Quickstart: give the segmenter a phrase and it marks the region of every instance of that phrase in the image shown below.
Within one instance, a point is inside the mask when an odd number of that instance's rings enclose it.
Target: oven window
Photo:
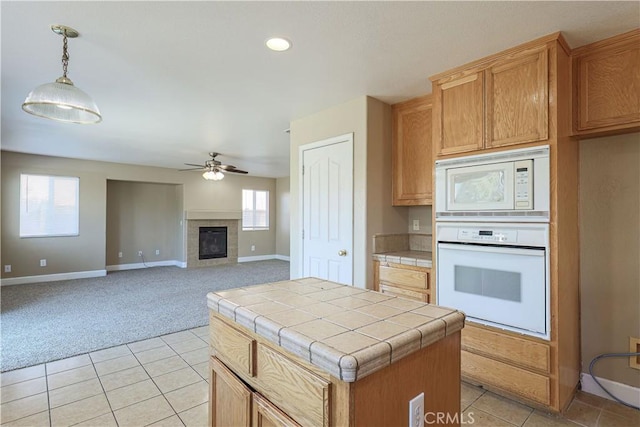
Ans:
[[[454,265],[454,287],[455,291],[500,299],[509,301],[522,302],[522,295],[521,291],[522,283],[521,273],[515,272],[465,266],[459,265]]]

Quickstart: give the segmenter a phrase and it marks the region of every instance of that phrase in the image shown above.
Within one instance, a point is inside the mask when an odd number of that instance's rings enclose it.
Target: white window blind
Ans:
[[[79,234],[79,177],[72,177],[21,174],[20,185],[20,237],[74,236]]]
[[[269,192],[257,190],[243,189],[243,207],[242,230],[269,230]]]

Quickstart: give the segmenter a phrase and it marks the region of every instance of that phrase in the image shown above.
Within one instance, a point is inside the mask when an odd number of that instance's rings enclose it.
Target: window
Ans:
[[[21,174],[20,183],[20,237],[74,236],[79,234],[79,177],[71,177]]]
[[[243,205],[242,230],[269,230],[269,192],[256,190],[243,189]]]

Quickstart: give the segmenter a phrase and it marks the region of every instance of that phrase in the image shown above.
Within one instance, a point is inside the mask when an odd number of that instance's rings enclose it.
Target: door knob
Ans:
[[[339,250],[338,253],[339,256],[345,256],[347,255],[347,251],[343,249],[344,250]]]

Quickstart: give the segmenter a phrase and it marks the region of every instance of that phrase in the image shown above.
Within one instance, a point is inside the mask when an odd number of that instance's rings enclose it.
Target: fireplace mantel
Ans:
[[[186,210],[185,213],[185,219],[188,220],[240,220],[242,217],[242,211],[225,211],[203,210]]]

